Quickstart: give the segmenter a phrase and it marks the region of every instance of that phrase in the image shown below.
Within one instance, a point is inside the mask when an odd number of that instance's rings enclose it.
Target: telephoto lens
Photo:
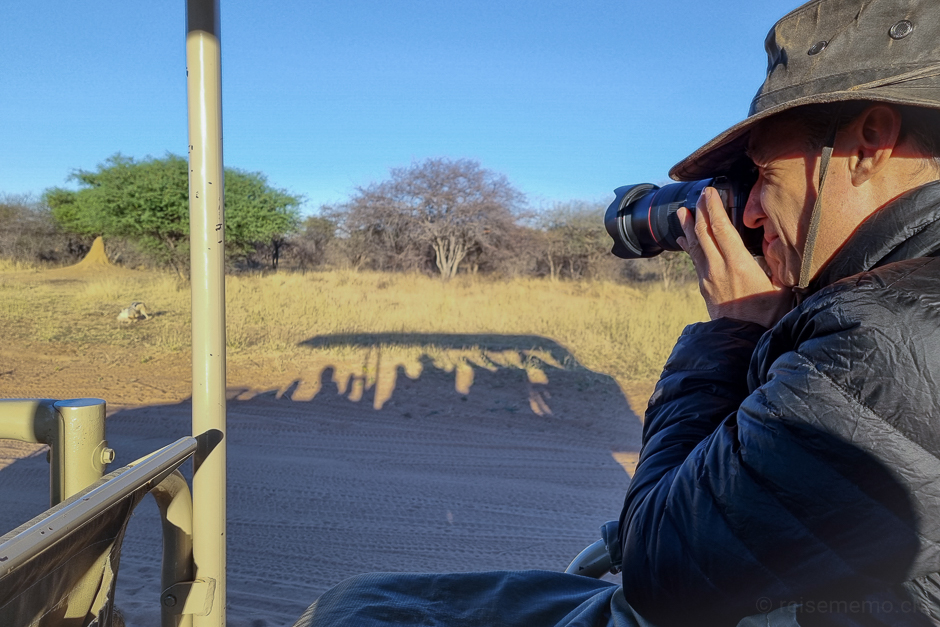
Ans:
[[[741,236],[748,251],[755,255],[761,255],[762,229],[748,229],[743,222],[743,215],[749,192],[753,184],[753,177],[730,178],[726,176],[696,181],[671,184],[661,187],[647,183],[620,187],[615,190],[615,199],[607,209],[605,217],[605,226],[614,243],[611,252],[618,257],[628,259],[653,257],[665,251],[679,251],[678,238],[684,235],[676,213],[680,207],[686,207],[694,214],[697,201],[705,187],[712,187],[716,189],[733,224]]]

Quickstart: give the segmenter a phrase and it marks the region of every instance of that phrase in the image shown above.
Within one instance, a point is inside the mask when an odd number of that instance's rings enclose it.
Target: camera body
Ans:
[[[677,251],[681,249],[676,240],[684,235],[676,213],[680,207],[686,207],[694,214],[697,202],[705,187],[712,187],[717,190],[732,223],[741,236],[747,249],[754,255],[761,255],[762,229],[747,228],[743,222],[743,216],[749,193],[755,181],[754,175],[735,177],[719,177],[696,181],[671,184],[661,187],[647,183],[623,186],[615,190],[616,198],[606,211],[605,226],[614,243],[611,253],[621,258],[630,259],[653,257],[665,251]]]

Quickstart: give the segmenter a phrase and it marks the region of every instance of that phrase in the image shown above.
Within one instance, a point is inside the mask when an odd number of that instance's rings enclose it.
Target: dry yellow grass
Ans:
[[[32,264],[10,259],[0,257],[0,272],[20,272],[34,270],[35,266]]]
[[[315,273],[227,277],[227,341],[231,360],[252,357],[289,359],[315,350],[338,360],[353,359],[374,350],[394,351],[410,371],[420,356],[429,355],[439,367],[458,372],[465,362],[526,368],[537,379],[539,360],[555,367],[584,367],[613,376],[620,382],[656,377],[678,334],[689,323],[705,319],[706,312],[694,285],[665,290],[661,285],[633,287],[603,282],[553,282],[537,279],[494,280],[464,275],[446,284],[427,276],[332,271]],[[4,266],[0,275],[0,323],[13,336],[86,347],[132,347],[144,361],[169,352],[188,351],[190,306],[189,287],[171,275],[154,273],[47,280],[43,273]],[[116,314],[134,300],[144,301],[155,316],[145,324],[123,325],[115,321]]]

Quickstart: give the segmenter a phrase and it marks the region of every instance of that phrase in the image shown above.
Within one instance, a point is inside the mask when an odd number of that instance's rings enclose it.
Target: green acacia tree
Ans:
[[[156,262],[171,266],[183,275],[189,259],[188,165],[185,158],[171,154],[161,159],[149,157],[140,161],[116,153],[93,171],[77,170],[69,177],[80,185],[77,191],[53,187],[45,192],[44,198],[60,228],[81,235],[127,238],[136,241]],[[226,210],[226,251],[231,259],[239,259],[254,251],[256,245],[284,239],[298,229],[300,198],[270,186],[262,173],[226,168],[224,189]]]
[[[263,243],[270,247],[272,269],[277,270],[280,258],[289,236],[299,231],[301,222],[299,214],[300,198],[270,186],[265,175],[234,169],[226,169],[224,185],[226,217],[226,249],[231,258],[243,258],[253,253],[258,245]]]

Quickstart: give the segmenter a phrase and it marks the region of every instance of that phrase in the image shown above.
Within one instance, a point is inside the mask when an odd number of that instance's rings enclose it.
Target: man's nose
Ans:
[[[762,185],[760,177],[750,191],[742,218],[745,225],[749,228],[760,228],[766,217],[760,202],[760,189]]]

